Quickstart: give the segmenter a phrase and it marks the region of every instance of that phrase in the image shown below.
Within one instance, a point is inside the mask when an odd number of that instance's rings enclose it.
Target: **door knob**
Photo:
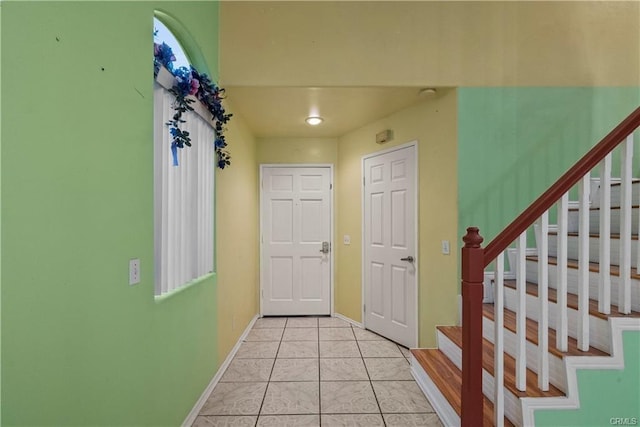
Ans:
[[[412,256],[407,256],[409,257],[401,258],[401,261],[409,261],[407,262],[413,263],[414,261],[414,257]]]
[[[321,253],[328,254],[330,250],[330,246],[328,241],[324,241],[323,243],[322,241],[322,247],[320,250]]]

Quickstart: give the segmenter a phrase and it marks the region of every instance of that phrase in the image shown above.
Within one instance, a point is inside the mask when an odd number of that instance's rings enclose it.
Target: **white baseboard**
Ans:
[[[252,328],[259,316],[257,313],[250,322],[223,363],[219,368],[214,376],[182,424],[182,427],[189,427],[193,424],[209,396],[217,384],[235,356],[240,346]]]
[[[358,322],[355,321],[345,316],[338,313],[334,313],[334,317],[338,318],[347,322],[359,328],[364,329],[364,325],[362,323]]]

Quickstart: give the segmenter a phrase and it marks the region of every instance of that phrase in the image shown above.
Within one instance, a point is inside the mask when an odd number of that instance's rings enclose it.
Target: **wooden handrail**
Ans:
[[[546,211],[577,183],[586,173],[590,171],[640,125],[640,107],[638,107],[584,156],[557,181],[488,244],[484,250],[484,267],[489,264],[528,228]]]

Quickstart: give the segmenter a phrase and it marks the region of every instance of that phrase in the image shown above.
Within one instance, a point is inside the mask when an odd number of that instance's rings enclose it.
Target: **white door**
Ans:
[[[364,259],[365,327],[370,329],[396,342],[409,347],[417,347],[417,301],[416,202],[415,146],[410,146],[381,154],[364,158],[363,170],[364,176],[364,218],[365,230],[363,238]]]
[[[261,266],[262,315],[330,315],[331,239],[331,169],[327,167],[276,167],[262,166],[261,212],[262,247]]]

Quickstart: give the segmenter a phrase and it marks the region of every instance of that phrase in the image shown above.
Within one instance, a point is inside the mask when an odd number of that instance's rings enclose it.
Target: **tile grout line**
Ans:
[[[388,426],[387,425],[383,415],[381,407],[370,376],[369,371],[365,362],[364,357],[360,348],[360,345],[352,325],[352,332],[354,336],[358,350],[360,354],[362,362],[365,368],[365,371],[369,380],[370,385],[376,401],[383,424],[384,427]]]
[[[285,323],[282,330],[282,334],[278,343],[278,348],[277,348],[273,363],[269,376],[261,404],[257,414],[256,421],[254,427],[257,427],[258,422],[260,418],[265,399],[266,399],[266,395],[270,385],[273,372],[279,351],[283,340],[284,334],[288,320],[289,319],[285,318]]]

